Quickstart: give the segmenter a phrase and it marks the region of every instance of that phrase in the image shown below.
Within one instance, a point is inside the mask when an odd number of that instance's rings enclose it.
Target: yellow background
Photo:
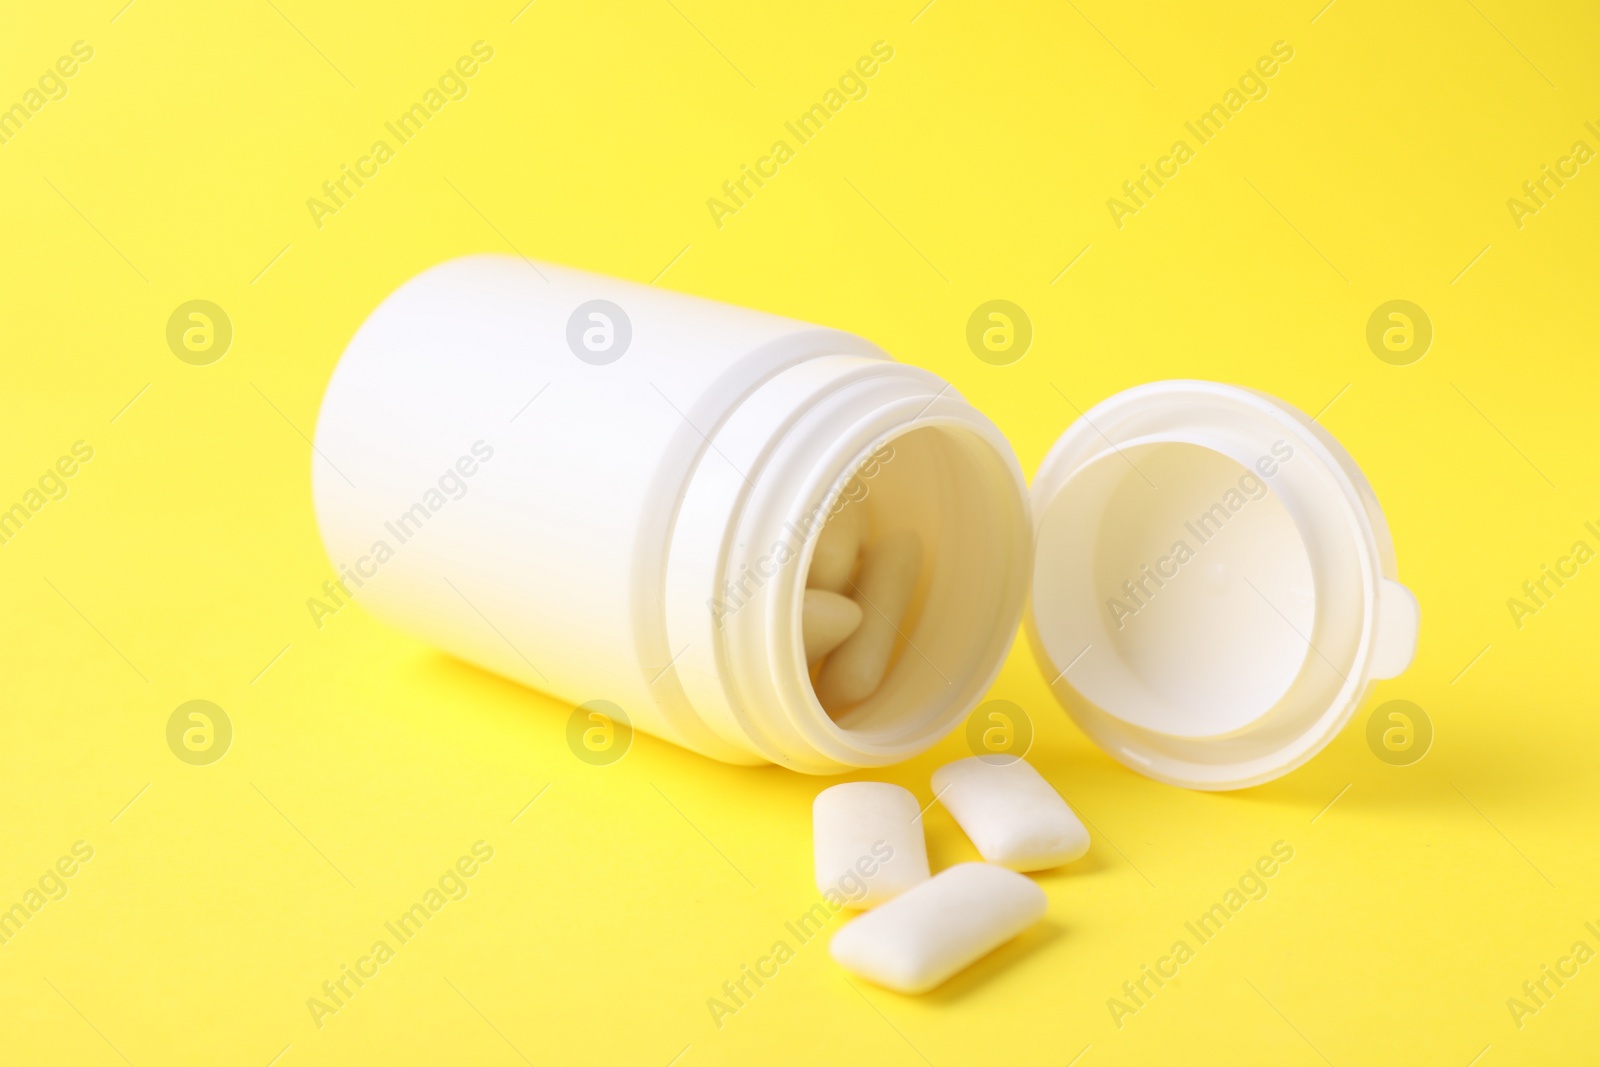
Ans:
[[[1519,1030],[1505,1003],[1600,921],[1595,640],[1600,630],[1600,565],[1591,563],[1519,630],[1505,602],[1600,521],[1594,336],[1600,164],[1591,163],[1519,230],[1505,202],[1600,123],[1596,14],[1583,6],[1472,2],[1196,5],[891,3],[772,6],[689,0],[346,5],[287,0],[11,5],[0,21],[0,104],[18,100],[77,39],[95,55],[0,151],[5,230],[0,266],[0,503],[10,505],[79,439],[96,455],[0,552],[5,723],[0,767],[0,906],[10,906],[79,839],[96,854],[0,952],[0,1058],[9,1063],[155,1064],[538,1063],[1031,1063],[1538,1064],[1600,1061],[1600,962],[1591,962]],[[931,995],[910,999],[847,980],[815,940],[719,1030],[705,1004],[812,902],[809,803],[822,783],[775,769],[731,769],[643,737],[619,764],[591,768],[565,747],[566,707],[442,656],[351,608],[315,628],[304,605],[330,574],[310,511],[308,436],[330,371],[356,326],[395,285],[447,256],[509,250],[854,330],[948,379],[1010,434],[1029,473],[1079,409],[1141,381],[1190,375],[1256,386],[1318,415],[1371,476],[1425,619],[1418,656],[1314,762],[1278,782],[1233,795],[1187,793],[1134,776],[1094,749],[1059,711],[1020,645],[993,691],[1032,714],[1036,762],[1093,825],[1089,858],[1038,878],[1052,900],[1046,924]],[[319,1030],[305,1004],[478,839],[496,850],[470,886]],[[704,203],[880,39],[895,57],[748,205],[717,228]],[[1296,857],[1149,1005],[1117,1028],[1105,1004],[1280,839]],[[340,213],[316,227],[305,204],[480,38],[495,57]],[[1295,49],[1268,87],[1120,230],[1105,204],[1280,39]],[[1408,768],[1380,763],[1364,740],[1368,710],[1391,697],[1419,703],[1437,729],[1432,751]],[[994,297],[1025,307],[1037,337],[1020,363],[986,366],[964,344],[968,313]],[[236,333],[225,359],[199,368],[175,359],[163,336],[173,308],[199,297],[224,307]],[[1416,365],[1380,363],[1363,338],[1373,308],[1399,297],[1424,307],[1437,336]],[[236,736],[220,763],[190,767],[164,741],[172,709],[197,697],[225,708]],[[887,775],[929,801],[928,773],[966,751],[960,735]],[[925,819],[936,869],[976,854],[938,805]]]

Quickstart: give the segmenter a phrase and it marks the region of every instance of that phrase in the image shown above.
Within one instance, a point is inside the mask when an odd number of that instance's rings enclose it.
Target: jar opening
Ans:
[[[921,562],[914,592],[902,618],[894,619],[894,649],[882,681],[867,697],[850,706],[824,709],[812,685],[812,702],[848,740],[873,746],[896,746],[947,728],[986,690],[1012,638],[1010,620],[1019,605],[1017,567],[1026,565],[1026,553],[1019,558],[1017,543],[1026,544],[1027,516],[1012,472],[991,444],[957,423],[932,422],[892,436],[865,457],[857,457],[854,476],[844,480],[841,495],[867,514],[863,549],[902,531],[914,532],[921,544]],[[809,550],[795,579],[803,584],[810,564]],[[877,609],[855,597],[865,613]]]

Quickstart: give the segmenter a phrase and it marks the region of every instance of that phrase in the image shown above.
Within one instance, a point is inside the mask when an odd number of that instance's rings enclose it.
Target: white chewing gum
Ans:
[[[920,573],[922,557],[921,541],[913,531],[902,531],[880,539],[865,550],[852,597],[862,610],[862,621],[853,634],[828,656],[818,679],[817,697],[830,714],[868,698],[882,682]]]
[[[1048,900],[1043,890],[1027,877],[1005,868],[981,863],[963,863],[950,868],[842,927],[829,944],[832,957],[845,969],[865,979],[902,993],[914,994],[930,990],[1034,924],[1046,913]]]
[[[865,531],[865,512],[859,505],[846,504],[841,510],[829,518],[817,536],[806,584],[808,588],[848,595],[851,576],[855,569]]]
[[[935,794],[988,862],[1019,871],[1033,871],[1056,867],[1084,856],[1091,842],[1087,830],[1059,793],[1024,759],[998,756],[973,756],[939,767],[931,778]]]
[[[879,782],[849,782],[826,788],[816,796],[813,807],[815,873],[818,890],[824,894],[835,893],[850,907],[871,909],[930,879],[930,873],[920,809],[915,796],[901,786]]]
[[[835,649],[856,630],[862,619],[861,607],[846,596],[819,589],[807,589],[804,594],[802,608],[802,637],[807,663],[814,662]]]

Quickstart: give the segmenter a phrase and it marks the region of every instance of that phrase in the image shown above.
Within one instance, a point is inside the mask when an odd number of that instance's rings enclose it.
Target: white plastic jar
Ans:
[[[1091,738],[1140,773],[1197,788],[1230,788],[1278,776],[1318,751],[1353,713],[1371,680],[1402,671],[1416,646],[1416,601],[1396,581],[1393,547],[1375,498],[1347,453],[1295,409],[1246,390],[1203,382],[1154,383],[1109,399],[1067,430],[1029,491],[1005,436],[943,381],[850,334],[627,282],[504,256],[473,256],[434,267],[398,289],[362,325],[333,373],[318,421],[312,479],[317,515],[327,550],[352,596],[384,619],[462,658],[578,705],[601,699],[621,707],[635,727],[728,763],[775,763],[818,775],[900,762],[928,748],[964,719],[990,686],[1013,642],[1031,587],[1030,637],[1056,693]],[[924,542],[922,572],[885,682],[835,722],[813,695],[800,638],[801,601],[816,531],[846,495],[866,508],[873,537],[912,528]],[[1169,541],[1213,490],[1252,471],[1264,488],[1224,499],[1214,535],[1174,564]],[[1292,453],[1267,476],[1257,464],[1276,444]]]

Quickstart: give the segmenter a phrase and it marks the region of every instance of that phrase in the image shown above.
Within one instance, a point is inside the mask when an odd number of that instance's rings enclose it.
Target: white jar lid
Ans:
[[[1208,381],[1153,382],[1112,396],[1079,418],[1056,443],[1034,479],[1035,562],[1025,630],[1053,691],[1077,724],[1105,751],[1139,773],[1174,784],[1213,791],[1259,784],[1301,765],[1331,740],[1359,706],[1371,682],[1400,674],[1413,660],[1419,624],[1416,598],[1398,581],[1392,540],[1374,492],[1346,450],[1320,426],[1290,405],[1255,391]]]

